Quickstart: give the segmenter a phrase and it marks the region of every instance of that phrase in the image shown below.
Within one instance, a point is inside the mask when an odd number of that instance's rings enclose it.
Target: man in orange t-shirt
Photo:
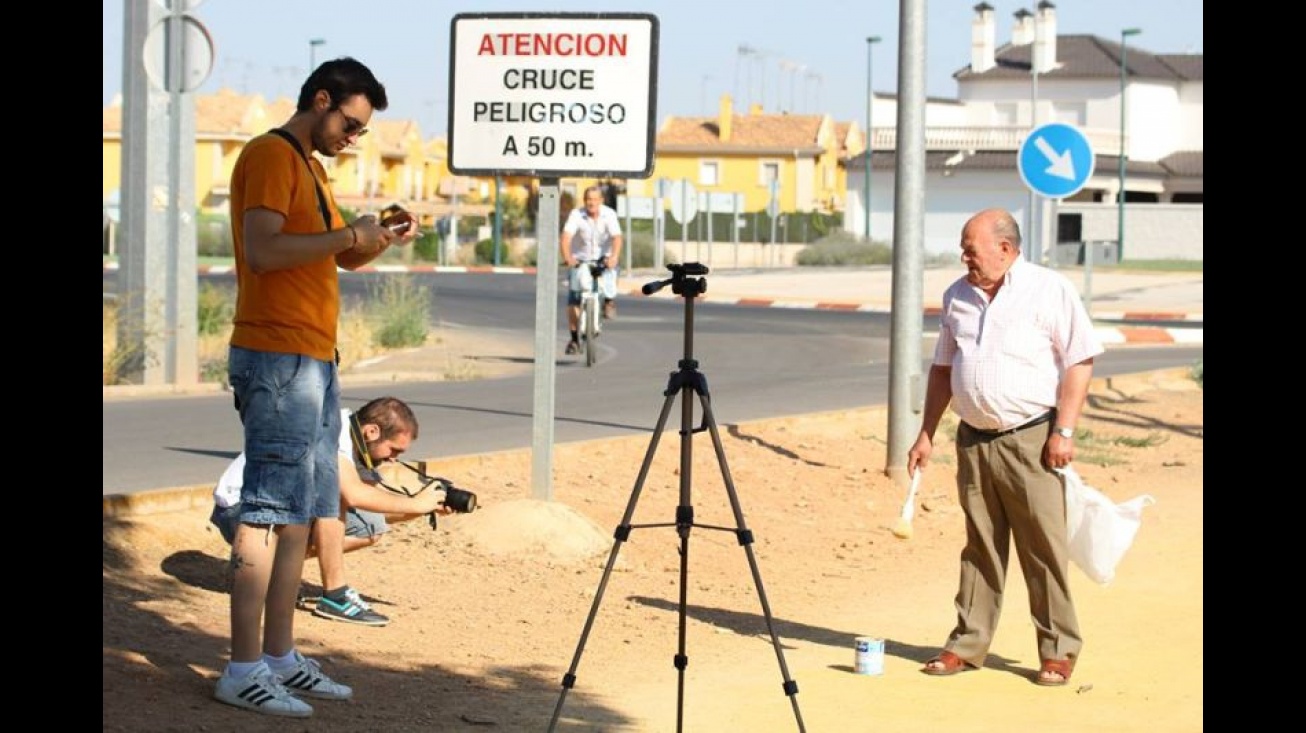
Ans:
[[[366,66],[349,57],[322,63],[302,85],[295,113],[284,125],[248,142],[237,159],[231,178],[231,213],[238,292],[229,355],[229,379],[243,426],[246,463],[241,491],[241,514],[232,545],[231,658],[216,686],[215,697],[225,703],[267,714],[307,718],[313,710],[300,696],[342,700],[352,697],[352,689],[325,676],[317,662],[300,654],[294,647],[294,612],[311,524],[315,518],[338,518],[340,498],[336,455],[341,426],[335,353],[339,300],[337,267],[352,270],[369,263],[392,245],[411,243],[419,232],[412,220],[402,236],[368,215],[346,224],[334,202],[324,168],[310,153],[333,157],[364,135],[373,112],[388,107],[385,89]]]

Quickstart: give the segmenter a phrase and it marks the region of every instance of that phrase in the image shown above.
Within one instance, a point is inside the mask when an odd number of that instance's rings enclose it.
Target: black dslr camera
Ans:
[[[397,461],[400,465],[417,474],[423,485],[412,490],[402,486],[397,487],[391,486],[380,480],[380,472],[372,471],[374,482],[390,491],[412,497],[431,487],[445,491],[444,506],[457,513],[470,513],[477,509],[477,495],[473,492],[456,487],[451,481],[442,477],[431,476],[426,473],[426,461],[419,462],[416,466],[404,461]],[[433,512],[428,515],[432,530],[437,528],[437,514]]]
[[[448,508],[457,513],[469,513],[475,510],[477,506],[477,496],[473,492],[458,488],[450,481],[441,477],[432,477],[425,474],[424,461],[417,470],[405,464],[411,470],[415,470],[425,483],[419,491],[435,485],[444,490],[446,495],[443,504]],[[438,514],[433,512],[428,515],[429,522],[433,531],[438,528]]]
[[[438,477],[430,477],[432,481],[439,484],[446,493],[444,505],[458,513],[468,513],[474,511],[477,506],[477,497],[475,493],[455,487],[449,480]]]

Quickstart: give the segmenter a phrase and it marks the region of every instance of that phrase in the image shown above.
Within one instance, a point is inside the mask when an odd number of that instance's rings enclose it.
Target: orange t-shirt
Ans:
[[[253,208],[265,208],[285,215],[284,233],[317,233],[346,226],[336,206],[320,162],[311,156],[313,174],[290,142],[269,133],[255,137],[245,145],[234,166],[230,186],[230,212],[238,290],[231,345],[253,350],[300,354],[324,361],[334,360],[340,302],[337,269],[334,256],[297,267],[256,274],[249,269],[244,253],[243,213]],[[316,176],[329,205],[332,220],[330,228],[324,222],[312,176]]]

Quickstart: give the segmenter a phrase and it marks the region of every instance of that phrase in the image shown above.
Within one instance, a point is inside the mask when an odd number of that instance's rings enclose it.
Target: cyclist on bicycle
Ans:
[[[572,210],[568,216],[560,240],[561,255],[568,268],[568,289],[567,308],[570,337],[565,354],[577,354],[580,348],[578,339],[581,293],[591,285],[588,265],[602,263],[605,268],[599,281],[603,302],[602,316],[606,319],[615,318],[615,306],[618,260],[623,243],[623,237],[615,210],[605,205],[601,188],[596,185],[584,189],[584,206]]]

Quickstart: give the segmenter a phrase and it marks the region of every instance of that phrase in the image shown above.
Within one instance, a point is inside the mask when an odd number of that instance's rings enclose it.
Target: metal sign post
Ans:
[[[120,300],[118,343],[130,354],[121,377],[138,384],[196,384],[199,379],[197,351],[197,291],[194,165],[195,90],[207,79],[214,57],[212,41],[203,24],[185,12],[199,5],[201,0],[175,1],[166,9],[158,2],[139,0],[125,4],[124,87],[122,126],[121,214],[122,234],[118,289]]]
[[[1063,198],[1073,195],[1081,190],[1093,173],[1095,165],[1095,155],[1087,136],[1077,128],[1063,123],[1051,123],[1033,129],[1018,150],[1018,168],[1021,178],[1032,191],[1048,198],[1053,207]],[[1046,222],[1055,220],[1055,207],[1049,218],[1040,220],[1040,229],[1046,229]],[[1091,252],[1086,252],[1086,261],[1091,259]],[[1091,263],[1086,275],[1091,278]]]
[[[451,21],[448,136],[449,168],[455,175],[534,176],[541,179],[537,226],[537,278],[532,489],[536,499],[551,500],[555,352],[560,221],[559,177],[646,178],[652,174],[656,124],[655,107],[658,17],[643,13],[459,13]]]

